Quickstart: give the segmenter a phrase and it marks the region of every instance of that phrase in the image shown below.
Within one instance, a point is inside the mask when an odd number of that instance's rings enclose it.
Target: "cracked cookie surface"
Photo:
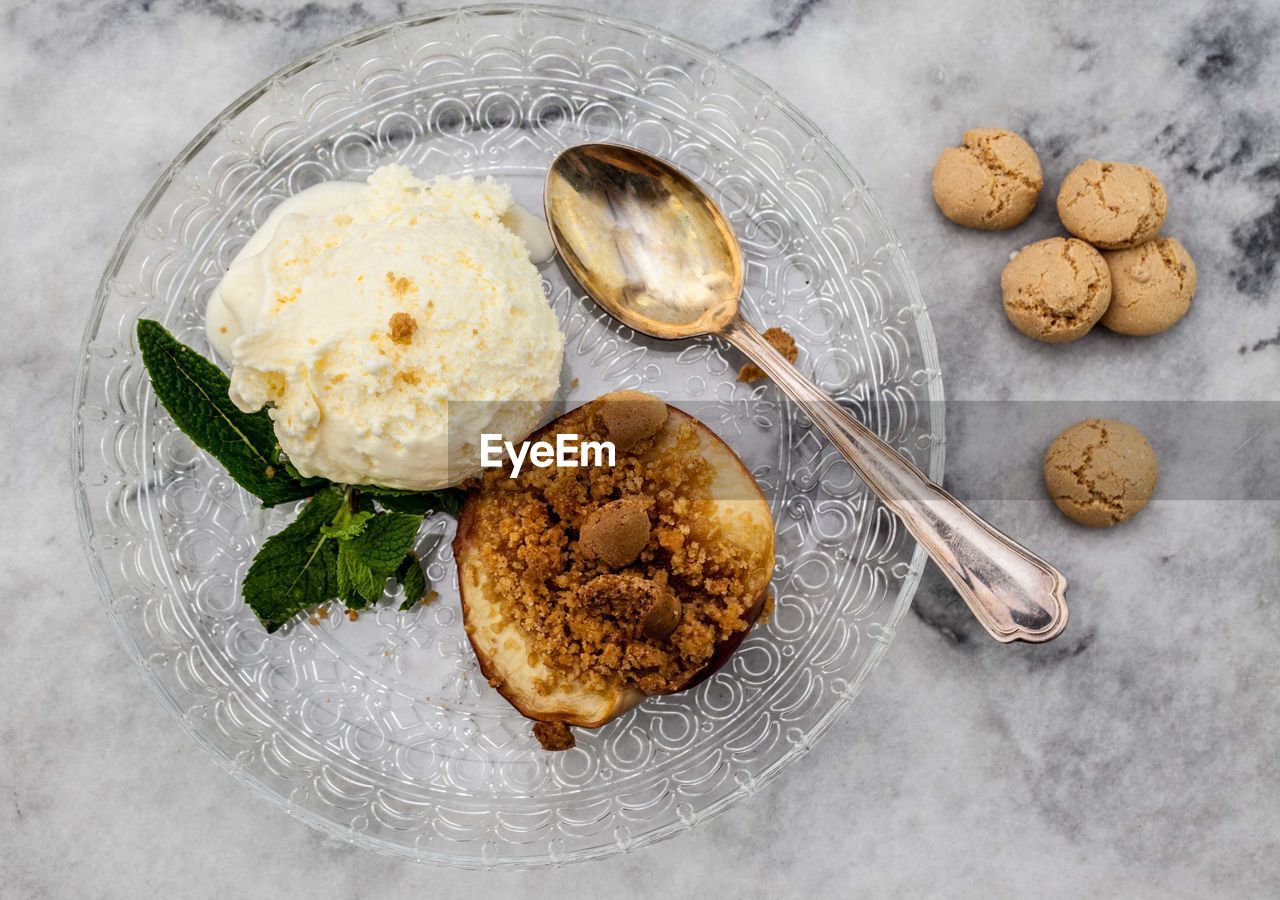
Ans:
[[[1091,527],[1109,527],[1130,519],[1145,506],[1153,494],[1158,475],[1158,464],[1154,450],[1141,431],[1128,423],[1107,419],[1091,419],[1072,425],[1056,437],[1046,452],[1043,471],[1046,487],[1051,498],[1064,515],[1076,522]]]
[[[1026,336],[1049,343],[1060,343],[1075,340],[1087,333],[1104,314],[1111,300],[1111,278],[1106,262],[1097,250],[1080,240],[1065,238],[1049,238],[1024,247],[1006,266],[1000,278],[1005,312],[1011,323]]]
[[[1191,256],[1176,238],[1162,236],[1132,248],[1103,253],[1109,268],[1112,284],[1112,300],[1101,320],[1102,324],[1113,331],[1130,335],[1150,335],[1162,332],[1180,320],[1188,311],[1197,286],[1197,271]]]
[[[1167,197],[1162,184],[1151,170],[1127,163],[1086,160],[1071,171],[1064,179],[1057,198],[1057,209],[1064,227],[1073,235],[1103,249],[1119,249],[1137,246],[1155,236],[1163,224],[1167,211]]]
[[[1034,209],[1043,185],[1043,173],[1038,157],[1028,143],[1019,135],[1003,129],[972,129],[965,132],[961,147],[947,147],[939,157],[933,173],[932,189],[936,203],[946,217],[960,225],[987,230],[1001,230],[1011,228],[1023,222]]]

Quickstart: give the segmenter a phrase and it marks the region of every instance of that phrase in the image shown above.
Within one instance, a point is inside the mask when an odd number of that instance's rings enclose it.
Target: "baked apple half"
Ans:
[[[458,568],[464,626],[485,677],[520,713],[537,722],[595,728],[611,721],[650,695],[678,692],[705,680],[728,659],[766,607],[774,560],[774,526],[767,500],[737,455],[703,423],[645,393],[608,394],[555,420],[529,439],[554,443],[560,434],[615,444],[615,465],[526,469],[513,479],[509,468],[488,471],[471,491],[460,516],[453,546]]]

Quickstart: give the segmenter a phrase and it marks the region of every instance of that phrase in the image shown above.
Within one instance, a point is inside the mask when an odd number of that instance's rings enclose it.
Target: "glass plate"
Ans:
[[[754,322],[788,328],[801,346],[800,365],[936,480],[942,475],[942,388],[933,338],[914,278],[898,243],[854,170],[807,119],[765,85],[709,52],[635,23],[568,10],[494,6],[421,16],[362,31],[283,68],[232,104],[181,153],[142,202],[106,271],[87,325],[75,397],[71,456],[83,541],[108,611],[137,665],[169,711],[223,768],[289,813],[337,837],[408,858],[464,866],[530,866],[599,857],[678,833],[750,794],[804,753],[851,701],[886,647],[917,585],[924,555],[849,469],[768,384],[736,381],[737,357],[716,339],[669,345],[638,337],[600,313],[554,265],[543,267],[544,284],[566,332],[565,402],[575,405],[608,389],[634,387],[664,395],[710,423],[741,454],[769,494],[777,521],[776,609],[717,675],[692,692],[651,701],[599,731],[577,730],[578,749],[555,755],[538,750],[527,723],[484,683],[460,625],[449,518],[433,516],[420,546],[441,599],[403,614],[392,605],[349,622],[339,611],[267,637],[239,598],[239,583],[259,543],[293,513],[263,510],[173,427],[150,391],[132,336],[138,317],[155,317],[202,351],[206,299],[238,249],[281,199],[324,179],[363,177],[379,164],[400,161],[421,174],[491,174],[511,183],[520,201],[538,210],[544,169],[558,149],[587,140],[613,140],[646,148],[673,161],[713,190],[741,236],[748,272],[744,308]]]

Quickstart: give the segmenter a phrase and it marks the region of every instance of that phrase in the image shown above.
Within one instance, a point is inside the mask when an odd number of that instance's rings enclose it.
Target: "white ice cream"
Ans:
[[[427,185],[402,166],[385,166],[372,173],[367,184],[335,181],[310,188],[281,203],[241,251],[211,298],[205,326],[215,351],[232,365],[231,398],[244,411],[269,408],[282,449],[303,475],[319,475],[336,482],[424,490],[451,485],[478,471],[480,433],[501,433],[510,441],[522,439],[537,425],[558,387],[564,341],[530,258],[530,244],[540,244],[539,221],[513,204],[509,188],[491,180],[437,178]],[[530,229],[524,241],[511,228]]]

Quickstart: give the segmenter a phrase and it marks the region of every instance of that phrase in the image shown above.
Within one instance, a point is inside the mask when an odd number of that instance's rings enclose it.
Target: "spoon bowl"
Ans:
[[[571,273],[610,314],[639,332],[661,339],[679,339],[722,331],[736,315],[743,282],[742,254],[733,230],[713,201],[684,173],[656,157],[612,144],[585,144],[566,149],[550,164],[544,197],[547,221],[555,244]]]

